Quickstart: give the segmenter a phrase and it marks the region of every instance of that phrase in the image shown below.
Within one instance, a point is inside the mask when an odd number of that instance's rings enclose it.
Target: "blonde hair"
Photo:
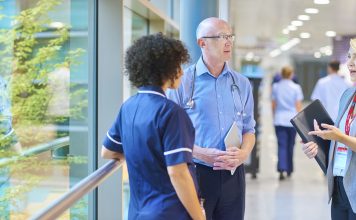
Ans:
[[[293,72],[293,71],[292,67],[288,66],[284,66],[286,67],[283,67],[281,72],[282,78],[286,79],[290,78]]]
[[[356,51],[356,38],[354,38],[350,40],[350,45],[352,49]]]

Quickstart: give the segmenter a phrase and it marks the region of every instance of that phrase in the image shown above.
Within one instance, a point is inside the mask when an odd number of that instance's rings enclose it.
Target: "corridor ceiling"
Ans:
[[[236,36],[236,41],[238,53],[246,54],[250,52],[262,56],[268,55],[273,50],[278,48],[283,44],[296,37],[301,39],[300,43],[290,50],[292,53],[304,53],[313,54],[321,48],[329,45],[332,46],[332,38],[325,36],[326,31],[336,31],[336,39],[341,39],[340,36],[348,35],[352,35],[356,36],[356,0],[330,0],[330,4],[324,5],[320,5],[314,4],[314,0],[230,0],[230,16]],[[288,32],[290,34],[283,34],[282,30],[288,27],[292,21],[297,20],[299,15],[310,15],[310,20],[304,21],[302,26],[297,27],[297,30]],[[316,14],[306,14],[305,8],[315,8],[320,11]],[[300,33],[305,32],[310,34],[310,38],[304,39],[300,38]]]

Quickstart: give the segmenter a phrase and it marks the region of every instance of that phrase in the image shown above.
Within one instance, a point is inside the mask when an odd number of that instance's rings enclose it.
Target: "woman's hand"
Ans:
[[[306,154],[309,159],[311,159],[315,157],[317,155],[318,151],[318,145],[315,143],[311,141],[312,142],[304,143],[302,148],[304,153]]]
[[[325,130],[321,130],[316,120],[314,118],[314,131],[311,131],[307,134],[311,135],[315,135],[325,140],[332,140],[339,141],[343,134],[337,127],[327,124],[322,123],[321,126],[321,127],[326,129]]]

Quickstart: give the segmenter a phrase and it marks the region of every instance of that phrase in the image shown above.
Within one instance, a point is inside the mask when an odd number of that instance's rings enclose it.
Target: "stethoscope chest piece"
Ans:
[[[193,109],[194,105],[194,100],[191,98],[187,101],[186,106],[187,108],[192,109]]]

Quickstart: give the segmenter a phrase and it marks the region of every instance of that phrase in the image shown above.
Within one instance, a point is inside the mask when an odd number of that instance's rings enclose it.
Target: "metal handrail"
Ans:
[[[122,166],[123,161],[112,160],[107,163],[88,176],[77,184],[61,197],[32,217],[31,216],[31,220],[52,220],[58,218],[61,214],[72,206],[76,202],[89,192],[95,188],[108,177]]]
[[[49,142],[35,146],[23,151],[17,156],[15,156],[7,158],[0,159],[0,167],[4,166],[16,161],[21,160],[21,158],[28,156],[39,154],[43,152],[44,152],[67,146],[69,146],[69,136],[67,136],[65,137],[59,138]]]

